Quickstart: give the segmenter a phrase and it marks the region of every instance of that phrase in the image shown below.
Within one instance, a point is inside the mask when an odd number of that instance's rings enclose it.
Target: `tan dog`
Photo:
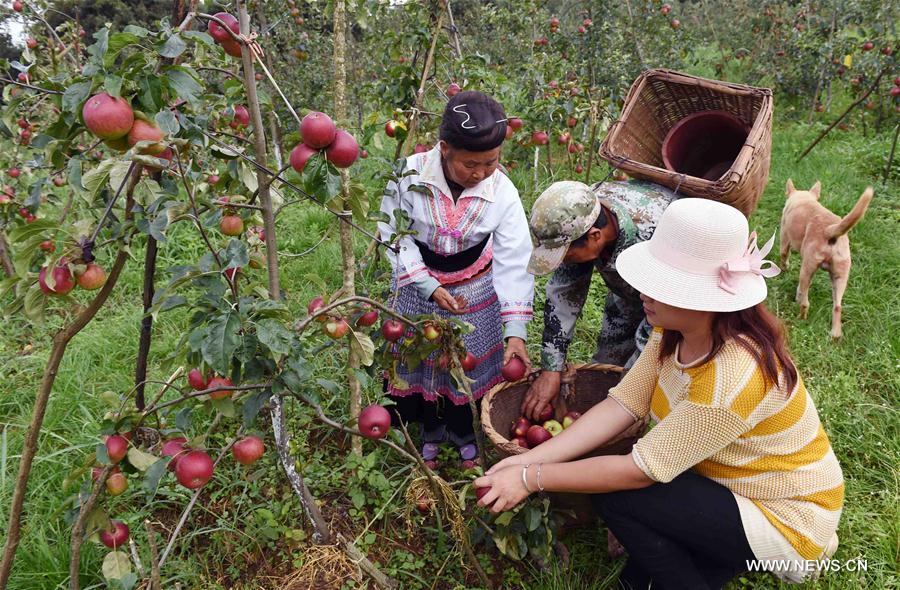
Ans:
[[[782,214],[780,234],[780,250],[782,267],[787,270],[790,250],[800,251],[802,261],[796,297],[800,305],[800,317],[805,319],[809,308],[808,291],[813,274],[819,268],[827,270],[831,277],[833,296],[833,307],[831,337],[836,340],[842,337],[841,310],[842,299],[849,277],[851,262],[850,242],[847,233],[864,215],[873,195],[872,186],[866,189],[850,212],[842,219],[819,203],[821,184],[817,181],[809,191],[796,190],[792,181],[788,179],[786,189],[787,201]]]

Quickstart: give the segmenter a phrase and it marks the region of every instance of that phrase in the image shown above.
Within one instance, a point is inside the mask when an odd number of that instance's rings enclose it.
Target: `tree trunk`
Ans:
[[[344,0],[337,0],[334,4],[334,52],[333,59],[334,81],[334,116],[337,121],[343,121],[347,119],[346,104],[346,9]],[[344,297],[355,295],[355,257],[353,247],[352,227],[342,218],[340,222],[340,241],[342,253],[342,285],[341,292]],[[351,346],[349,351],[347,371],[348,384],[350,396],[350,416],[354,419],[359,416],[362,401],[361,388],[356,372],[360,367],[360,358],[355,348]],[[349,172],[345,169],[341,169],[343,204],[342,210],[347,213],[349,209],[348,199],[349,195]],[[362,440],[353,436],[352,445],[353,452],[358,455],[362,455]]]

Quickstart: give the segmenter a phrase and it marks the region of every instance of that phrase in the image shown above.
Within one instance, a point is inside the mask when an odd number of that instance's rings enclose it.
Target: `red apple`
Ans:
[[[501,370],[502,375],[506,381],[517,381],[523,378],[526,373],[526,366],[522,360],[515,356],[513,356]]]
[[[316,297],[310,301],[307,306],[308,314],[312,315],[317,312],[325,306],[323,297]],[[324,316],[319,316],[316,320],[320,322],[324,322],[328,319]]]
[[[15,0],[12,4],[12,7],[14,11],[18,12],[22,12],[24,7],[23,3],[19,0]]]
[[[581,417],[581,413],[576,411],[570,411],[565,414],[562,422],[563,428],[567,428],[577,420]]]
[[[581,174],[584,170],[584,169],[582,165],[579,164],[574,167],[574,172],[577,174]]]
[[[869,51],[873,49],[874,47],[874,43],[870,41],[868,41],[862,44],[862,51]]]
[[[214,463],[208,454],[203,451],[197,450],[193,450],[186,453],[179,458],[175,470],[175,474],[178,481],[184,486],[190,489],[196,489],[201,487],[211,479],[214,469]]]
[[[563,132],[565,133],[560,134],[557,139],[558,144],[562,145],[566,145],[571,139],[571,134],[567,132]]]
[[[505,139],[508,140],[512,138],[515,132],[513,128],[511,126],[507,125],[505,132]]]
[[[330,317],[324,326],[324,330],[329,337],[336,340],[342,338],[349,330],[349,325],[344,318],[336,317]]]
[[[387,136],[393,138],[396,134],[396,130],[400,123],[394,120],[389,120],[385,125],[385,132]]]
[[[480,500],[491,490],[491,486],[486,486],[482,487],[475,487],[476,500]]]
[[[517,131],[523,126],[523,122],[520,118],[516,117],[512,117],[508,119],[508,126]]]
[[[528,430],[525,437],[529,447],[533,448],[552,438],[552,434],[543,427],[538,425],[532,425]]]
[[[235,128],[247,127],[250,123],[250,114],[246,107],[242,105],[235,105],[233,108],[233,116],[232,121],[235,125]]]
[[[26,40],[26,46],[30,49],[36,49],[38,46],[38,41],[32,37],[28,37]]]
[[[532,133],[531,140],[533,145],[546,145],[549,141],[549,137],[547,133],[543,131],[536,131]]]
[[[671,28],[676,30],[680,27],[681,23],[678,19],[673,19],[670,23]]]
[[[115,434],[108,437],[105,444],[110,461],[112,464],[118,463],[126,456],[128,449],[128,439],[119,434]]]
[[[558,28],[560,25],[560,20],[556,17],[551,17],[549,24],[551,28]]]
[[[158,155],[166,150],[165,144],[160,143],[164,137],[162,130],[154,124],[140,119],[136,119],[128,134],[128,140],[129,146],[134,147],[139,141],[150,141],[155,142],[143,148],[140,152],[151,155]]]
[[[584,34],[586,33],[586,28],[583,26],[579,26],[577,30],[578,30],[578,33],[583,35]]]
[[[105,284],[107,277],[103,268],[94,263],[89,263],[84,272],[75,276],[78,286],[86,290],[97,290]]]
[[[663,4],[661,8],[660,7],[660,12],[664,15],[666,15],[670,12],[671,8],[671,4]]]
[[[446,93],[448,97],[453,97],[461,91],[461,87],[456,83],[452,83],[447,87]]]
[[[367,150],[364,150],[364,149],[360,151],[360,158],[365,159],[367,158],[369,154],[368,154]]]
[[[65,184],[65,180],[61,177],[58,176],[53,179],[53,185],[57,187],[61,187]]]
[[[231,380],[223,377],[215,376],[208,381],[206,388],[211,389],[218,387],[230,387],[234,385]],[[215,389],[209,393],[210,398],[216,400],[226,398],[232,395],[234,390],[224,389]]]
[[[333,141],[325,150],[326,159],[339,168],[346,168],[352,165],[357,159],[359,155],[359,146],[357,140],[350,134],[343,130],[338,130]]]
[[[467,351],[465,356],[461,362],[461,367],[464,372],[469,372],[473,370],[477,367],[479,363],[477,357],[470,352]]]
[[[187,439],[180,437],[176,437],[163,442],[161,450],[162,457],[172,457],[168,465],[169,471],[174,471],[177,465],[178,460],[183,453],[187,452],[184,446],[185,443],[187,443]]]
[[[300,125],[300,131],[304,143],[310,147],[316,149],[321,149],[327,147],[335,140],[337,130],[335,125],[331,118],[326,114],[316,111],[312,111],[303,118]]]
[[[16,167],[10,167],[7,172],[10,177],[15,179],[20,177],[21,173],[20,169]]]
[[[528,430],[532,424],[526,417],[522,416],[517,419],[513,424],[511,428],[511,433],[512,437],[525,437]]]
[[[233,268],[228,268],[223,271],[223,273],[229,281],[234,282],[236,277],[241,271],[241,267],[231,267]]]
[[[233,38],[228,31],[215,21],[210,20],[208,24],[208,31],[215,41],[219,43],[234,42]],[[226,12],[219,12],[213,15],[227,25],[235,34],[239,34],[239,23],[236,17]]]
[[[359,416],[358,423],[359,430],[364,437],[371,439],[379,439],[385,437],[389,432],[391,421],[390,413],[382,406],[374,404],[362,410]]]
[[[207,381],[200,369],[194,368],[189,371],[187,379],[190,386],[196,391],[200,391],[207,388]]]
[[[377,321],[380,313],[376,310],[371,310],[362,314],[357,320],[356,325],[362,327],[368,327],[374,325]]]
[[[593,24],[591,19],[589,18],[585,18],[583,21],[582,25],[586,27],[590,27]]]
[[[128,487],[128,481],[124,474],[120,472],[109,475],[106,482],[107,493],[111,496],[117,496],[125,492]]]
[[[39,246],[41,250],[48,252],[54,252],[56,248],[54,243],[50,240],[44,240]],[[0,204],[4,201],[0,200]],[[2,199],[2,196],[0,196],[0,199]]]
[[[123,98],[115,98],[106,93],[100,93],[89,98],[85,103],[82,110],[82,115],[85,125],[92,134],[101,139],[110,140],[125,137],[132,128],[135,121],[133,111],[128,101]]]
[[[385,340],[393,342],[398,340],[405,334],[405,327],[403,323],[397,320],[389,319],[382,324],[381,333]]]
[[[216,174],[210,174],[212,175],[208,175],[207,180],[208,184],[215,186],[220,181],[220,177]]]
[[[522,448],[529,449],[530,447],[527,441],[524,437],[515,437],[510,441]]]
[[[549,420],[553,419],[554,413],[554,408],[550,403],[544,406],[541,412],[537,417],[537,422],[542,423]]]
[[[112,522],[113,527],[113,531],[101,530],[99,536],[101,542],[108,548],[115,549],[124,546],[128,539],[130,531],[128,527],[122,522],[114,519]]]
[[[75,285],[72,275],[67,265],[61,264],[52,271],[52,277],[55,285],[51,288],[46,281],[47,267],[41,267],[39,274],[39,287],[45,294],[52,295],[65,295],[72,291]],[[30,213],[26,220],[33,218]]]
[[[427,324],[423,331],[425,339],[429,341],[434,341],[438,340],[441,336],[442,332],[440,328],[432,324]]]
[[[231,40],[227,40],[229,41],[222,42],[221,45],[226,54],[235,57],[242,57],[242,47],[241,43]]]
[[[232,453],[236,461],[243,465],[250,465],[254,463],[263,456],[265,449],[264,443],[259,437],[250,435],[234,443],[232,447]]]
[[[220,224],[220,229],[222,233],[228,236],[238,236],[243,233],[244,225],[241,217],[234,215],[227,215],[222,217]]]
[[[293,149],[290,155],[290,164],[297,173],[302,173],[309,159],[317,153],[317,151],[304,143],[298,143]]]
[[[891,89],[890,93],[892,97],[895,97],[900,96],[900,86],[893,86]]]

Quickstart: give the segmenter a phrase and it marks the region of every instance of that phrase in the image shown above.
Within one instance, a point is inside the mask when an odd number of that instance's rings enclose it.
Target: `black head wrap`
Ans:
[[[485,94],[477,91],[464,91],[457,94],[448,101],[444,112],[439,134],[441,140],[445,141],[454,148],[476,152],[487,151],[500,146],[505,139],[507,124],[504,109],[497,101]]]

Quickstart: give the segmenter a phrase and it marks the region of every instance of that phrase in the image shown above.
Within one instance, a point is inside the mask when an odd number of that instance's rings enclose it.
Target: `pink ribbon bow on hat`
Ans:
[[[780,274],[780,269],[771,261],[765,259],[766,255],[770,252],[774,244],[775,234],[766,242],[761,250],[757,246],[757,233],[753,232],[750,236],[750,242],[743,256],[725,263],[720,267],[718,287],[731,294],[736,294],[737,289],[733,282],[737,277],[739,273],[745,273],[749,272],[767,278],[771,278]]]

